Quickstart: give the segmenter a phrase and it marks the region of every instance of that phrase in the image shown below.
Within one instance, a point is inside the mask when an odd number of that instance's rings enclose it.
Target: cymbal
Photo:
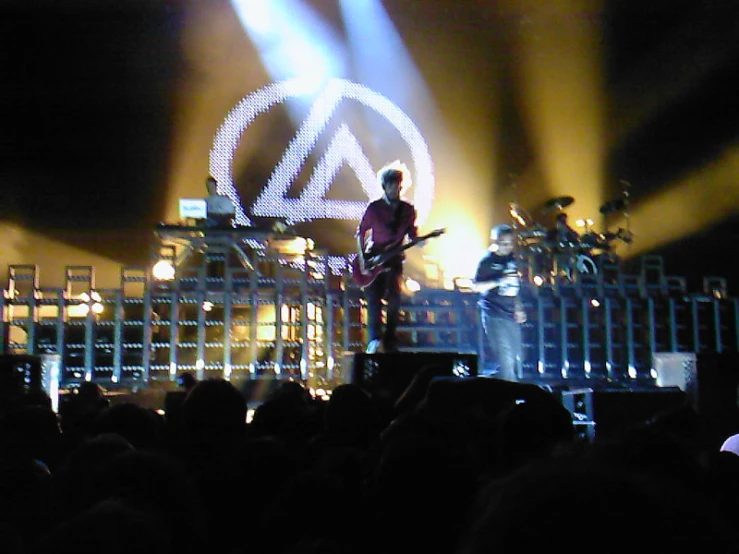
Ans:
[[[606,215],[620,211],[622,211],[626,206],[626,198],[619,198],[604,203],[599,209],[600,213]]]
[[[509,213],[511,217],[517,221],[520,225],[524,226],[528,226],[532,224],[531,218],[522,207],[515,203],[509,203]]]
[[[608,232],[604,233],[604,238],[609,242],[618,239],[628,244],[629,244],[633,241],[634,235],[631,231],[623,228],[619,228],[617,232]]]
[[[561,197],[557,197],[550,200],[545,203],[544,207],[544,211],[559,210],[570,205],[574,202],[574,198],[570,196],[563,196]]]

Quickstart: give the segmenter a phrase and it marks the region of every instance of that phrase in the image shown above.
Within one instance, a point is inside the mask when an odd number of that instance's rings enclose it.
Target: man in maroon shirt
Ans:
[[[384,194],[381,198],[372,202],[368,205],[359,225],[357,236],[359,269],[364,275],[369,274],[367,267],[372,257],[402,244],[406,237],[412,240],[417,238],[416,211],[413,205],[400,199],[403,176],[403,170],[391,167],[382,169],[378,174]],[[367,353],[375,353],[381,348],[386,352],[397,352],[397,341],[396,332],[399,315],[403,256],[400,254],[387,261],[384,265],[387,270],[377,275],[372,283],[364,288],[368,306],[368,326],[369,342],[367,348]],[[382,329],[381,310],[383,297],[387,302],[386,324],[383,334]]]

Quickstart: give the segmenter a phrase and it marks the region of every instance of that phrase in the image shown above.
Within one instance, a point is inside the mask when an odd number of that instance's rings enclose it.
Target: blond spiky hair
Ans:
[[[406,190],[412,186],[412,181],[411,174],[407,166],[399,160],[396,160],[387,164],[378,170],[377,175],[377,181],[381,186],[385,174],[390,171],[396,171],[402,174],[402,185],[403,190]]]

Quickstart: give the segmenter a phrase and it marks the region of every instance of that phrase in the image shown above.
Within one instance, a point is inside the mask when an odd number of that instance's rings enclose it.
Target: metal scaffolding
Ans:
[[[160,229],[151,265],[162,260],[174,262],[175,272],[170,280],[157,279],[150,268],[121,268],[119,288],[96,289],[94,267],[68,266],[61,288],[40,287],[37,265],[11,265],[1,304],[2,354],[58,355],[61,386],[92,380],[108,385],[145,384],[154,381],[174,381],[183,371],[195,372],[199,379],[214,376],[240,381],[263,377],[296,379],[309,384],[330,385],[339,381],[342,358],[363,349],[366,312],[362,292],[350,282],[349,260],[338,266],[304,239],[271,233],[258,236],[228,232],[210,236],[194,230],[191,235],[176,232]],[[523,380],[581,385],[620,383],[648,386],[655,384],[654,353],[739,350],[739,300],[728,297],[725,279],[705,278],[703,291],[689,293],[682,278],[664,275],[662,261],[653,256],[642,259],[642,272],[636,275],[605,271],[570,281],[529,285],[524,300],[530,320],[523,326],[524,345]],[[466,289],[425,288],[404,295],[399,330],[402,350],[421,352],[457,352],[477,355],[481,372],[491,365],[476,306],[477,295]]]

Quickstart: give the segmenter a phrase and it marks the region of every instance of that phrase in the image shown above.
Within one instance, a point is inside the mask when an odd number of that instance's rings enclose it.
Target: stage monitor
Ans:
[[[179,215],[181,219],[206,219],[207,215],[207,203],[205,199],[199,198],[181,198],[179,201]]]
[[[394,403],[403,393],[420,370],[427,366],[438,366],[437,378],[465,379],[477,377],[478,373],[477,354],[456,352],[401,352],[384,354],[348,353],[348,363],[343,364],[343,381],[357,384],[378,400]]]

